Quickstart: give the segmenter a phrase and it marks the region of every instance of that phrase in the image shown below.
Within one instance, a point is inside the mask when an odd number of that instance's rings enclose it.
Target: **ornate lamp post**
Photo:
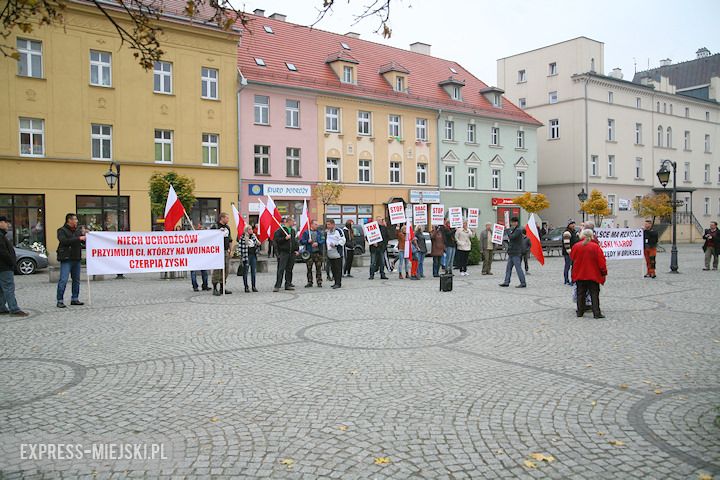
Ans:
[[[585,191],[584,186],[581,191],[577,196],[581,204],[587,200],[588,196],[587,192]],[[585,219],[585,211],[581,209],[582,215],[582,220],[584,223]]]
[[[672,167],[673,180],[672,195],[672,215],[671,219],[672,229],[672,238],[671,259],[670,268],[672,273],[678,273],[678,258],[676,238],[676,220],[677,198],[677,186],[676,181],[677,167],[677,163],[667,159],[662,162],[657,174],[658,180],[664,189],[669,182],[670,172],[668,165]]]
[[[107,172],[103,174],[104,177],[107,184],[111,190],[117,185],[116,196],[116,231],[120,232],[121,210],[121,205],[120,200],[121,200],[120,177],[120,162],[112,161]],[[124,278],[124,274],[118,274],[116,278]],[[115,167],[115,171],[113,171],[113,167]]]

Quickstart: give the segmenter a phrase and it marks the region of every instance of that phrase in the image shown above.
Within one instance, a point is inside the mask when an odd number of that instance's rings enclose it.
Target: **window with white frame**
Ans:
[[[339,181],[340,165],[340,159],[338,158],[328,157],[326,160],[326,181],[330,181],[337,182]]]
[[[635,179],[642,179],[643,177],[643,159],[640,157],[636,157],[635,162]]]
[[[613,104],[614,102],[614,93],[611,91],[609,91],[608,94],[608,102],[609,104]]]
[[[401,120],[399,115],[392,114],[388,116],[388,135],[391,137],[400,137],[401,131]]]
[[[556,62],[551,62],[553,63],[549,63],[548,67],[548,71],[549,71],[548,75],[552,76],[553,75],[557,75],[558,71]]]
[[[490,145],[497,146],[501,145],[500,144],[500,128],[498,127],[491,127],[491,130]]]
[[[154,137],[155,157],[155,162],[160,163],[172,163],[173,151],[173,131],[167,130],[155,129]]]
[[[468,189],[476,189],[477,187],[477,168],[473,167],[469,167],[468,170],[468,174],[467,181]]]
[[[690,111],[689,107],[685,107],[685,117],[688,118],[690,117]]]
[[[365,111],[358,111],[357,117],[358,127],[358,135],[371,135],[371,112]]]
[[[218,70],[214,68],[202,67],[201,70],[201,94],[202,98],[218,100]]]
[[[710,175],[711,177],[710,169],[711,165],[709,164],[705,164],[704,167],[704,183],[710,183]]]
[[[354,83],[354,76],[353,67],[349,66],[343,66],[343,83]]]
[[[417,184],[423,185],[427,183],[427,164],[425,163],[418,163],[416,167],[416,180]]]
[[[340,108],[336,107],[327,106],[325,110],[325,130],[328,132],[340,132]]]
[[[110,52],[106,52],[90,50],[90,84],[96,86],[110,87],[112,83],[112,72],[111,61],[112,57]]]
[[[708,216],[711,214],[710,207],[710,198],[708,197],[704,197],[704,215]]]
[[[608,208],[610,212],[610,215],[615,215],[616,196],[613,194],[608,194],[607,196]]]
[[[526,172],[520,170],[516,171],[516,189],[519,191],[524,191],[525,189],[525,173]]]
[[[264,145],[254,145],[254,175],[270,175],[270,146]]]
[[[657,145],[658,147],[662,147],[663,145],[663,128],[660,124],[657,129]]]
[[[17,61],[18,65],[18,75],[29,77],[42,78],[43,73],[42,56],[42,42],[40,41],[25,39],[21,38],[17,38],[16,45],[18,57]]]
[[[447,188],[454,188],[454,166],[445,166],[444,169],[444,187]]]
[[[642,145],[642,124],[640,123],[636,123],[635,126],[635,145]]]
[[[558,96],[557,91],[550,91],[548,95],[548,103],[553,104],[557,103],[558,101]]]
[[[202,133],[202,165],[215,166],[219,165],[219,135],[211,133]]]
[[[405,77],[401,76],[396,76],[395,81],[395,91],[400,92],[405,92]]]
[[[690,182],[690,162],[686,162],[684,163],[683,180],[686,182]]]
[[[688,151],[691,150],[690,135],[690,131],[685,130],[687,131],[684,131],[684,139],[683,146],[684,150]]]
[[[671,127],[667,127],[666,132],[666,145],[664,145],[668,148],[672,148],[672,131]]]
[[[525,82],[527,81],[526,74],[526,70],[522,69],[523,70],[519,70],[518,73],[517,78],[518,76],[517,82],[520,83]]]
[[[259,95],[254,95],[254,123],[261,125],[269,125],[269,96]]]
[[[444,139],[450,141],[454,140],[454,121],[446,120],[445,122],[444,135]]]
[[[360,159],[358,165],[358,183],[371,183],[371,160],[364,160]]]
[[[286,177],[300,177],[300,155],[301,153],[300,148],[292,147],[286,147]]]
[[[711,151],[710,135],[709,134],[705,134],[704,139],[704,152],[706,153],[710,153]]]
[[[286,127],[291,128],[300,128],[300,102],[297,100],[286,99],[286,106],[285,110],[286,116]]]
[[[428,141],[427,126],[427,119],[423,118],[416,118],[416,140],[421,141]]]
[[[608,168],[607,175],[610,179],[615,177],[615,155],[608,155]]]
[[[452,98],[455,100],[461,100],[461,88],[458,86],[453,86],[452,89]]]
[[[26,118],[21,117],[19,120],[20,152],[20,156],[34,156],[39,157],[44,156],[44,119]]]
[[[599,167],[598,156],[596,155],[592,155],[590,159],[590,163],[589,174],[591,176],[599,176]]]
[[[172,94],[172,63],[164,61],[155,61],[153,70],[154,76],[154,92],[157,93]]]
[[[501,170],[497,169],[492,169],[491,172],[491,186],[492,190],[500,190],[501,188]]]
[[[111,125],[93,124],[91,126],[91,159],[108,160],[112,160],[112,129]]]
[[[522,97],[524,98],[519,98],[518,101],[519,106],[521,109],[525,109],[526,107],[526,98]]]
[[[641,109],[642,107],[642,101],[641,97],[636,97],[636,107],[637,109]]]
[[[501,107],[502,103],[502,98],[501,94],[497,93],[494,93],[492,97],[493,101],[493,103],[492,101],[494,107]]]
[[[516,142],[516,148],[521,149],[525,149],[525,135],[523,130],[519,130],[517,131]]]
[[[397,184],[401,183],[401,162],[395,162],[391,161],[389,164],[389,183],[393,184]]]
[[[559,120],[557,119],[553,119],[549,120],[549,139],[559,139]]]
[[[465,140],[469,143],[476,143],[476,125],[474,124],[469,123],[467,126],[467,140]]]
[[[608,119],[607,124],[607,140],[610,141],[615,141],[615,120],[613,119]]]

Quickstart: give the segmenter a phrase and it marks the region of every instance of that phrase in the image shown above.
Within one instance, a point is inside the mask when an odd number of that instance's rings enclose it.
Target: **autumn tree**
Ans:
[[[327,210],[327,205],[336,203],[338,199],[344,190],[344,186],[340,184],[331,182],[318,183],[314,189],[313,195],[323,206],[323,213]]]
[[[190,177],[176,173],[171,171],[167,173],[154,172],[149,180],[149,194],[151,202],[151,211],[154,216],[161,218],[164,216],[164,211],[167,200],[169,190],[171,183],[178,197],[186,211],[190,211],[196,200],[194,195],[195,181]]]
[[[606,197],[597,189],[593,189],[587,200],[581,203],[581,210],[588,214],[593,216],[595,224],[599,225],[603,217],[611,214]]]
[[[536,213],[550,207],[550,204],[545,195],[540,193],[534,194],[526,191],[523,195],[513,198],[513,203],[514,203],[520,206],[529,213]]]
[[[633,207],[638,213],[638,215],[651,218],[654,226],[656,217],[666,217],[672,214],[672,207],[670,197],[664,193],[652,195],[646,195],[640,198],[633,199]]]

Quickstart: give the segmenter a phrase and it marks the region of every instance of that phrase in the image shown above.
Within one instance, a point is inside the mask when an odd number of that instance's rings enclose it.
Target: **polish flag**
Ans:
[[[240,238],[244,233],[245,226],[245,222],[234,204],[232,204],[232,209],[234,218],[237,228],[237,238]]]
[[[278,209],[271,197],[268,195],[268,200],[260,217],[260,221],[262,226],[263,231],[266,235],[266,239],[272,239],[281,222],[281,217]]]
[[[412,227],[410,222],[407,222],[405,227],[406,231],[405,243],[404,248],[404,258],[412,258],[411,243],[414,237],[414,231]]]
[[[303,208],[300,221],[300,227],[297,234],[297,237],[300,237],[304,231],[309,230],[310,220],[308,213],[307,204],[307,200],[304,200]]]
[[[258,222],[256,226],[257,230],[257,234],[258,240],[261,243],[268,240],[267,227],[266,229],[265,223],[263,219],[266,210],[266,206],[260,201],[261,206],[262,206],[258,216]]]
[[[164,213],[164,227],[165,231],[172,231],[185,214],[185,210],[176,193],[172,185],[170,185]]]
[[[531,252],[541,265],[544,265],[544,257],[541,243],[540,238],[534,217],[534,214],[530,214],[525,230],[527,236],[531,243]]]

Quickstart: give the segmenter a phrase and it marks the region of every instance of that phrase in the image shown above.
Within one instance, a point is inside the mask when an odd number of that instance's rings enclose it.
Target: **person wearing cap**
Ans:
[[[6,216],[0,216],[0,314],[22,317],[28,316],[28,314],[19,308],[15,295],[14,272],[16,264],[16,257],[13,244],[7,236],[9,224],[8,220]]]
[[[579,238],[575,228],[575,221],[571,219],[567,222],[567,227],[562,236],[562,252],[564,259],[564,285],[573,285],[573,282],[570,276],[570,271],[572,264],[571,256],[570,255],[572,248],[579,240]]]
[[[523,241],[524,229],[519,227],[519,217],[512,217],[510,220],[510,228],[507,230],[509,242],[507,253],[508,258],[507,263],[504,282],[498,285],[502,287],[509,287],[513,266],[517,273],[520,283],[516,288],[526,288],[526,279],[523,271],[521,262],[523,249]]]

